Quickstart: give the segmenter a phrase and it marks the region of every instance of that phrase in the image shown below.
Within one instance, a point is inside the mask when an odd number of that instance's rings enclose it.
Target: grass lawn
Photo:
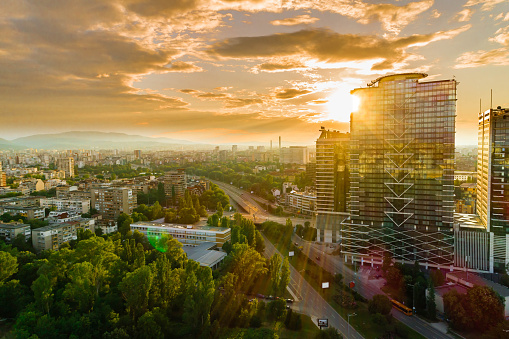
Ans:
[[[302,325],[302,329],[299,331],[294,331],[286,329],[283,324],[282,329],[278,333],[281,339],[314,338],[320,329],[316,326],[313,322],[309,316],[301,314]]]

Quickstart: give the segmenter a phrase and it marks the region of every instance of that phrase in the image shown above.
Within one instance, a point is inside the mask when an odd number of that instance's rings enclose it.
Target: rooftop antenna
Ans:
[[[491,88],[491,96],[490,107],[490,111],[493,107],[492,103],[493,99],[493,91]]]
[[[480,97],[480,104],[479,109],[479,113],[482,113],[482,109],[481,102],[482,99]]]

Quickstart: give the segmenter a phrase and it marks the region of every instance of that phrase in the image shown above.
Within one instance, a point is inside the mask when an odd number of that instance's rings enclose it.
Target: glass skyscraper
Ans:
[[[476,209],[482,223],[488,232],[492,232],[494,235],[492,244],[493,248],[494,266],[504,267],[509,261],[509,215],[509,109],[502,109],[499,105],[498,109],[492,109],[479,113],[478,132],[477,190],[477,200]]]
[[[451,80],[420,82],[428,75],[421,73],[407,73],[381,77],[372,82],[365,88],[357,88],[351,92],[361,100],[358,111],[353,113],[351,118],[350,167],[350,217],[342,225],[342,251],[346,256],[367,261],[371,258],[381,259],[385,251],[391,253],[394,258],[401,261],[415,261],[432,266],[453,265],[454,161],[455,139],[456,89],[457,81]]]

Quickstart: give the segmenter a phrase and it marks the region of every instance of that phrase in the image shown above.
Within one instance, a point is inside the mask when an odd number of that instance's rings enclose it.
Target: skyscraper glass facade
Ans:
[[[478,132],[478,154],[477,199],[476,209],[482,223],[489,232],[494,232],[493,249],[494,264],[498,267],[504,267],[509,261],[508,245],[509,225],[509,115],[509,109],[499,108],[479,113]]]
[[[359,110],[352,115],[351,122],[350,164],[350,211],[352,215],[342,226],[342,250],[345,255],[380,258],[388,250],[394,258],[404,261],[417,261],[434,265],[449,265],[453,263],[454,166],[456,95],[456,80],[420,82],[427,74],[411,73],[387,76],[377,79],[365,88],[358,88],[351,92],[360,98]]]

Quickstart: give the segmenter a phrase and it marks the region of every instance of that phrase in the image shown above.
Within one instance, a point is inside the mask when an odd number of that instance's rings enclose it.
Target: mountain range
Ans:
[[[194,143],[190,141],[158,137],[154,138],[136,135],[131,135],[123,133],[112,133],[92,131],[72,131],[52,134],[40,134],[18,138],[11,140],[0,139],[0,149],[7,150],[17,150],[30,148],[41,149],[54,149],[58,150],[65,149],[118,149],[122,148],[126,149],[171,148],[184,145],[193,146],[212,146]]]

